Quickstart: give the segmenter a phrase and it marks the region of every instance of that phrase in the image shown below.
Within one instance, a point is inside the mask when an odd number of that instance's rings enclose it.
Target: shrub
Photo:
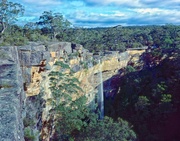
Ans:
[[[35,140],[35,136],[32,131],[30,127],[26,127],[24,130],[24,135],[25,141],[34,141]]]

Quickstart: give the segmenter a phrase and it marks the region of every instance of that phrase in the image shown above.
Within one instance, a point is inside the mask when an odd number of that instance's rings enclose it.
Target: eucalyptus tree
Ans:
[[[0,34],[2,35],[8,27],[10,25],[16,21],[17,21],[17,18],[22,15],[23,15],[24,11],[24,9],[22,5],[18,3],[8,2],[10,1],[5,0],[1,0],[0,3]]]
[[[74,77],[71,69],[67,63],[58,60],[55,64],[57,68],[49,73],[50,81],[50,86],[49,88],[51,92],[52,97],[47,100],[47,104],[51,104],[51,109],[49,114],[51,118],[48,123],[55,128],[55,132],[51,132],[52,140],[59,140],[66,141],[64,140],[73,141],[89,141],[116,140],[126,140],[133,141],[136,139],[136,135],[127,122],[119,118],[118,121],[114,121],[112,118],[106,117],[102,120],[98,119],[98,114],[93,112],[87,104],[87,99],[82,90],[80,86],[80,83],[77,78]]]
[[[50,79],[50,88],[52,96],[52,98],[49,98],[48,101],[51,104],[52,108],[50,111],[50,115],[53,120],[52,125],[54,124],[55,126],[55,134],[53,135],[54,140],[63,140],[72,138],[74,132],[80,131],[82,127],[86,124],[86,120],[85,119],[89,113],[90,112],[87,107],[86,104],[86,99],[85,95],[80,94],[84,91],[79,86],[80,83],[77,78],[73,77],[73,73],[69,65],[64,62],[60,61],[56,61],[55,65],[58,69],[55,71],[51,71],[49,75]]]
[[[63,15],[60,13],[54,13],[51,11],[44,11],[40,17],[39,19],[38,26],[39,24],[42,28],[43,30],[43,28],[50,31],[48,31],[48,32],[53,40],[54,37],[55,39],[58,34],[61,36],[62,35],[64,30],[66,30],[69,26],[70,28],[71,23],[68,20],[64,19]]]

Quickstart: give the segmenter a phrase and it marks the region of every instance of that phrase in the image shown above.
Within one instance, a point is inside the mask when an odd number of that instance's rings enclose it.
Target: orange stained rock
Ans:
[[[53,58],[57,57],[56,54],[56,52],[50,52],[51,57]]]
[[[71,59],[70,61],[70,65],[74,65],[79,64],[79,59],[75,58],[77,59]]]

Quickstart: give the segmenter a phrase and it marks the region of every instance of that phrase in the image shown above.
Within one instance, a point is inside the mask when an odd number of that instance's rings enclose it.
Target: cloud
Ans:
[[[157,7],[161,8],[159,7],[164,8],[168,8],[166,9],[171,8],[180,8],[180,1],[178,0],[162,0],[164,1],[158,0],[141,0],[141,2],[142,4],[147,6],[148,7]]]
[[[172,10],[156,8],[129,8],[128,11],[123,11],[117,10],[113,11],[110,13],[102,13],[104,12],[99,13],[93,12],[89,13],[85,11],[77,11],[68,15],[68,18],[77,26],[85,26],[83,25],[94,27],[101,25],[102,26],[106,26],[125,25],[154,25],[158,24],[160,25],[168,23],[179,24],[180,24],[180,18],[179,20],[180,11],[176,10],[177,9]]]
[[[72,19],[69,21],[72,21],[73,22],[75,26],[95,27],[106,26],[114,26],[118,24],[123,24],[124,26],[124,21],[125,21],[127,16],[126,14],[119,11],[113,11],[111,14],[99,13],[92,12],[90,13],[83,11],[77,11],[73,13],[68,16],[69,19]]]
[[[155,15],[180,15],[180,11],[178,10],[174,10],[176,9],[172,10],[167,9],[153,8],[139,8],[131,10],[134,11],[140,14],[144,14]]]
[[[140,0],[105,0],[99,1],[101,0],[97,1],[99,0],[84,0],[84,2],[88,5],[98,5],[96,6],[103,5],[117,5],[126,6],[137,7],[142,6],[140,2],[138,1]]]
[[[169,8],[167,7],[176,8],[180,8],[180,1],[178,0],[83,0],[83,2],[90,6],[90,5],[94,6],[93,5],[99,6],[102,5],[110,5],[119,6],[136,7],[164,7],[165,9],[165,7]]]
[[[180,13],[179,8],[180,10],[180,0],[122,0],[66,0],[10,0],[14,2],[22,3],[25,7],[24,21],[22,17],[20,22],[25,21],[36,22],[41,14],[45,11],[49,11],[51,10],[55,12],[59,12],[63,14],[71,23],[77,26],[87,26],[91,27],[102,26],[114,26],[119,24],[124,25],[139,25],[160,24],[164,24],[169,23],[176,24],[180,24],[180,19],[179,17]]]
[[[141,17],[143,17],[145,19],[151,19],[151,21],[155,21],[157,23],[161,22],[162,23],[169,23],[180,24],[180,18],[179,20],[180,11],[175,9],[173,10],[168,9],[152,8],[141,8],[137,9],[131,10],[134,11],[138,14],[136,15],[141,15]]]
[[[56,0],[23,0],[23,2],[28,3],[34,4],[37,5],[56,5],[61,4],[61,2]]]

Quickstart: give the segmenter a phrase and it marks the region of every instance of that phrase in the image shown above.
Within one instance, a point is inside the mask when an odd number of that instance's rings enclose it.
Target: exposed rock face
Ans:
[[[94,66],[92,63],[93,59],[93,56],[90,57],[90,54],[83,55],[86,57],[89,56],[89,59],[84,59],[81,54],[70,61],[70,63],[71,67],[76,66],[78,66],[78,71],[73,75],[78,78],[81,83],[81,87],[86,95],[88,99],[88,103],[93,107],[93,104],[96,96],[98,92],[98,86],[101,82],[99,76],[99,72],[102,72],[103,81],[107,81],[104,85],[104,92],[106,96],[110,96],[114,95],[117,90],[118,83],[116,83],[119,78],[120,74],[119,70],[126,67],[130,59],[132,59],[131,54],[130,56],[128,52],[121,53],[115,52],[113,52],[113,54],[106,56],[108,55],[102,56],[97,56],[96,60],[94,60],[96,63]],[[44,140],[49,140],[50,136],[49,126],[50,126],[48,122],[48,112],[50,109],[50,105],[46,105],[46,107],[44,110],[43,114],[42,119],[44,123],[43,125],[42,135]],[[48,72],[44,73],[42,73],[44,80],[41,85],[45,95],[44,99],[47,100],[45,99],[51,98],[51,92],[48,87],[49,87],[49,81]],[[139,53],[139,55],[136,55],[137,58],[140,55],[142,51],[140,51],[140,53],[138,51],[135,53]],[[84,64],[88,65],[86,67],[88,68],[84,68]],[[115,86],[113,87],[107,84],[111,84]],[[52,66],[51,70],[55,69]],[[55,59],[58,59],[57,55]],[[100,59],[100,63],[97,63],[99,61]],[[82,64],[82,60],[84,60],[83,62]],[[115,85],[113,84],[115,81]]]
[[[97,88],[100,83],[99,77],[98,73],[102,71],[103,81],[107,81],[109,83],[104,83],[104,92],[108,95],[112,92],[112,88],[107,85],[114,82],[114,77],[121,72],[118,71],[122,68],[126,67],[128,62],[134,54],[129,51],[123,53],[113,52],[107,52],[103,55],[98,55],[94,56],[81,46],[82,45],[73,44],[66,42],[53,42],[45,45],[41,43],[30,43],[29,45],[20,47],[0,47],[0,95],[1,93],[0,102],[0,117],[1,121],[0,128],[0,139],[7,140],[19,140],[23,141],[22,107],[25,100],[24,90],[27,97],[37,96],[39,93],[43,91],[45,100],[51,97],[49,87],[49,82],[48,73],[55,68],[53,66],[56,60],[63,60],[69,63],[71,67],[75,72],[75,76],[80,80],[81,86],[88,98],[88,102],[92,103],[97,93]],[[48,127],[46,126],[48,118],[48,112],[50,107],[47,104],[43,111],[42,118],[42,124],[43,128],[42,133],[44,133],[44,140],[49,140],[49,134]],[[25,110],[32,109],[33,106],[29,102],[25,102],[30,106]],[[32,111],[26,111],[28,112],[32,112],[32,115],[37,115],[38,109],[36,112]],[[39,122],[39,118],[35,121]],[[140,51],[139,54],[140,54],[144,51]]]
[[[60,43],[49,43],[49,49],[44,45],[40,43],[30,43],[29,45],[20,47],[11,46],[5,47],[0,47],[0,134],[0,141],[24,141],[23,124],[23,118],[27,115],[26,112],[33,112],[31,111],[25,111],[31,109],[30,107],[26,109],[24,103],[25,103],[32,107],[30,101],[26,102],[26,96],[31,96],[36,95],[40,93],[40,83],[42,80],[41,72],[43,72],[46,68],[46,70],[50,69],[54,62],[57,56],[63,55],[64,58],[69,53],[71,53],[76,50],[76,46],[83,47],[79,45],[73,45],[74,50],[71,43],[62,42]],[[34,110],[32,115],[36,115],[35,114]]]
[[[97,92],[97,87],[100,83],[99,77],[98,73],[102,71],[103,82],[109,79],[113,76],[119,73],[118,70],[127,66],[128,60],[129,62],[130,57],[127,52],[123,52],[125,53],[119,53],[113,54],[107,57],[108,56],[104,56],[101,60],[103,61],[100,61],[101,63],[94,65],[94,66],[87,69],[84,69],[75,73],[75,77],[76,77],[80,80],[81,84],[81,86],[85,92],[85,93],[89,95],[88,98],[90,103],[91,102],[93,101],[95,96]],[[104,90],[106,90],[106,87],[104,87]]]
[[[23,73],[25,92],[26,90],[26,95],[29,96],[38,95],[40,92],[40,83],[42,80],[41,72],[50,69],[57,59],[59,59],[62,57],[66,59],[68,59],[68,54],[74,53],[75,49],[72,48],[72,44],[67,42],[53,42],[55,43],[50,43],[47,45],[46,46],[40,43],[30,43],[30,44],[26,46],[18,47],[18,51],[21,67],[22,73]],[[73,46],[76,47],[76,45]]]
[[[18,54],[17,47],[0,47],[0,140],[3,141],[22,141],[24,140],[23,129],[23,122],[22,117],[23,113],[22,112],[24,104],[25,96],[23,88],[23,81]]]
[[[68,60],[68,55],[74,53],[78,56],[78,62],[83,57],[79,55],[83,52],[87,52],[87,50],[83,49],[81,45],[73,44],[66,42],[62,42],[58,43],[50,43],[46,46],[41,43],[31,43],[27,46],[15,47],[0,47],[0,131],[1,135],[0,136],[0,140],[19,141],[17,140],[24,141],[23,126],[23,117],[27,116],[26,112],[29,112],[28,115],[35,115],[39,110],[27,111],[35,106],[30,103],[31,99],[26,102],[26,96],[34,96],[40,94],[40,85],[42,81],[42,72],[46,71],[52,68],[54,62],[58,59],[64,58],[64,59]],[[27,108],[23,107],[25,102]]]

